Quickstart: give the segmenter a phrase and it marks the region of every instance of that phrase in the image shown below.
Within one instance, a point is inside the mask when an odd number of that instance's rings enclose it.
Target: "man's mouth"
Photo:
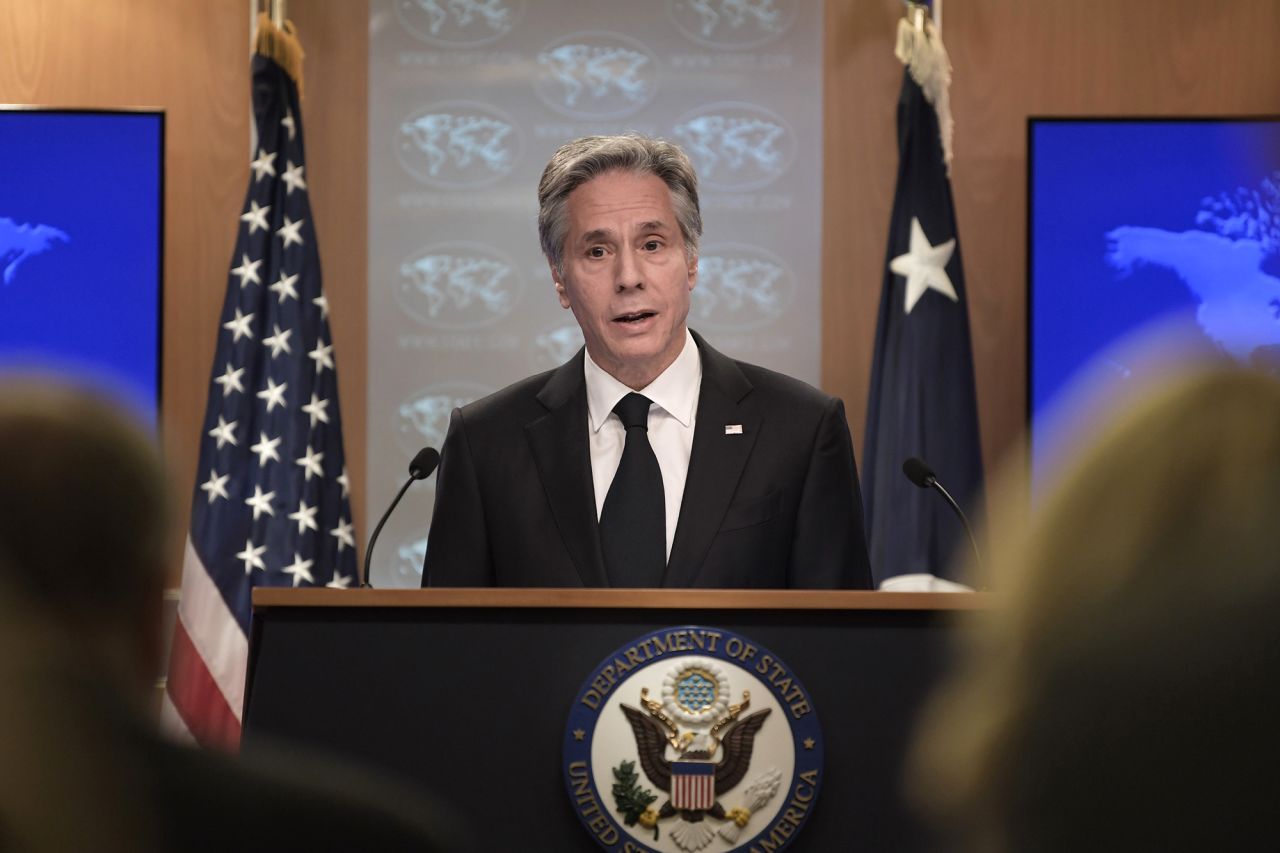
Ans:
[[[614,322],[630,324],[640,322],[656,315],[655,311],[639,311],[637,312],[631,312],[618,315],[613,318]]]

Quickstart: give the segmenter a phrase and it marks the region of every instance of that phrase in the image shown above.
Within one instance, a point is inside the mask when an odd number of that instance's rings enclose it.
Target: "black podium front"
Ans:
[[[798,851],[906,851],[928,849],[927,838],[902,799],[901,770],[915,715],[941,671],[954,611],[984,607],[983,595],[859,592],[661,590],[291,590],[256,589],[243,729],[246,752],[263,735],[313,745],[408,777],[453,807],[487,850],[589,851],[599,849],[578,819],[564,785],[561,753],[570,707],[583,683],[607,655],[641,635],[670,626],[703,625],[748,636],[786,661],[807,688],[825,740],[825,769],[819,798],[803,830],[787,849]]]

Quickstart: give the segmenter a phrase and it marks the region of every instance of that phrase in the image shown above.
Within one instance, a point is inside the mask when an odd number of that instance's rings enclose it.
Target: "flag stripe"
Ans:
[[[187,731],[200,733],[199,740],[202,744],[233,748],[239,743],[240,723],[238,715],[227,703],[219,686],[210,675],[179,618],[175,626],[171,655],[171,674],[166,688]]]
[[[248,649],[247,639],[228,608],[219,589],[214,584],[189,537],[185,553],[181,594],[178,605],[178,617],[207,674],[219,688],[224,701],[232,710],[238,721],[243,705]]]

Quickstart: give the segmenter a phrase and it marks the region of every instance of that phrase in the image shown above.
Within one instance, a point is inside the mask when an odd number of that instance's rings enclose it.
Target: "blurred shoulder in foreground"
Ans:
[[[457,850],[430,804],[389,784],[295,752],[256,754],[252,761],[201,752],[162,740],[146,712],[160,653],[160,603],[173,509],[154,440],[107,401],[49,380],[0,380],[0,685],[0,851],[397,850]]]
[[[1260,849],[1274,834],[1275,803],[1280,801],[1280,731],[1275,724],[1280,695],[1280,566],[1275,553],[1280,510],[1280,385],[1268,374],[1241,369],[1213,367],[1183,377],[1127,408],[1080,457],[1022,534],[993,556],[992,584],[1003,596],[968,639],[961,665],[933,703],[921,729],[913,775],[916,793],[963,849],[990,851],[1169,850]]]

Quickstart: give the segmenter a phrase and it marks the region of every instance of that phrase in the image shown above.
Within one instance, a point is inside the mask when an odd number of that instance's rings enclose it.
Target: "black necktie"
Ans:
[[[606,570],[613,587],[655,587],[660,584],[666,561],[665,500],[661,471],[647,434],[647,421],[651,400],[637,393],[628,393],[613,409],[623,423],[626,433],[623,454],[602,508],[599,526]]]

